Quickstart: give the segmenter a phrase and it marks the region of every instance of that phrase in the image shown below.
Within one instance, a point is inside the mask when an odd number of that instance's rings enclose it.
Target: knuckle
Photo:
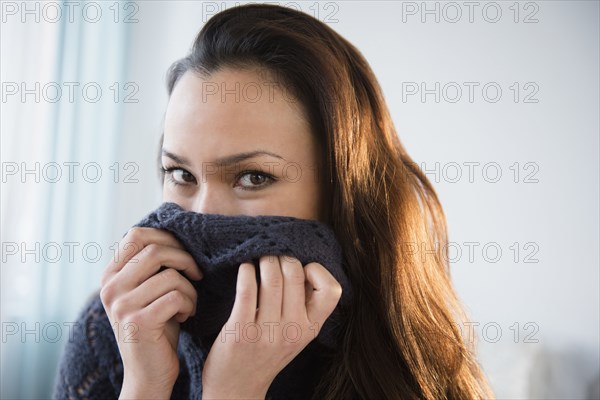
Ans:
[[[162,279],[164,279],[168,281],[172,281],[177,279],[180,277],[180,273],[176,270],[173,268],[167,268],[158,275],[160,275]]]
[[[284,287],[283,286],[283,280],[281,276],[279,275],[271,275],[271,274],[266,277],[265,278],[263,282],[264,282],[265,286],[276,289]]]
[[[114,301],[111,307],[111,312],[116,319],[119,320],[125,319],[128,313],[128,306],[126,303],[123,299],[119,299],[115,301]]]
[[[336,280],[335,279],[332,283],[331,289],[333,293],[339,297],[342,294],[343,290],[343,289],[340,283]]]
[[[254,301],[256,300],[255,296],[252,291],[248,288],[244,287],[245,288],[241,288],[238,290],[236,295],[237,299],[245,303],[246,302]]]
[[[182,309],[182,310],[186,316],[188,316],[194,311],[195,307],[195,303],[191,301],[188,297],[184,296],[184,306]]]
[[[100,297],[103,304],[103,305],[107,306],[112,302],[114,295],[112,285],[108,284],[101,286],[100,295]]]
[[[289,279],[293,284],[298,285],[304,285],[305,281],[305,277],[302,270],[298,271],[294,271],[289,278]]]
[[[139,227],[132,227],[127,233],[124,239],[128,243],[133,243],[137,244],[142,242],[144,234],[144,232],[143,228]]]
[[[279,288],[283,287],[283,274],[279,271],[279,267],[275,268],[271,268],[267,267],[261,271],[261,284],[271,288]],[[265,267],[261,266],[263,268]]]
[[[136,311],[129,314],[127,319],[125,323],[123,324],[127,324],[127,325],[123,327],[127,327],[131,326],[139,328],[141,326],[143,326],[146,314],[143,309],[142,310]]]
[[[166,301],[174,303],[180,303],[184,301],[184,297],[182,293],[177,290],[173,290],[171,291],[165,295],[166,297]]]
[[[149,258],[155,258],[160,252],[160,247],[157,245],[153,243],[151,243],[144,248],[144,254]]]
[[[181,280],[182,284],[182,289],[186,294],[189,293],[188,297],[192,300],[195,305],[197,298],[197,292],[193,285],[179,273],[177,273],[177,279]]]
[[[287,280],[291,283],[297,285],[303,285],[305,281],[304,271],[301,266],[297,267],[289,264],[284,264],[284,267],[282,269],[284,277]]]
[[[310,269],[320,269],[324,268],[320,263],[316,262],[309,262],[305,267],[305,268]]]
[[[295,257],[291,255],[284,254],[284,255],[279,256],[281,262],[287,262],[299,264],[301,265],[301,263],[298,258]]]
[[[338,282],[334,280],[328,287],[327,290],[328,295],[333,299],[331,300],[336,300],[336,301],[340,299],[343,291],[342,287],[339,282]]]

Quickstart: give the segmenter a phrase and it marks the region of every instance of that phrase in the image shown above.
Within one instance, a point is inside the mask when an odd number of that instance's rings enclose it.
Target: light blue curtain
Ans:
[[[127,84],[125,75],[130,24],[123,21],[136,7],[134,2],[75,2],[56,3],[32,2],[4,2],[3,10],[2,45],[2,202],[1,206],[2,250],[1,284],[2,288],[1,399],[50,398],[60,354],[69,337],[70,329],[87,298],[99,285],[100,274],[111,256],[111,239],[110,218],[119,185],[126,171],[119,159],[119,144],[121,136],[121,113],[124,97],[136,87]],[[23,97],[23,89],[33,91]]]

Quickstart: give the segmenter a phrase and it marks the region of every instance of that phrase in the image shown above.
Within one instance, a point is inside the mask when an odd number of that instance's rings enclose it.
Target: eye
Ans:
[[[240,186],[244,190],[257,190],[263,187],[265,187],[273,183],[276,179],[272,175],[259,171],[244,171],[239,174],[237,179],[236,186]]]
[[[161,167],[162,171],[170,182],[176,185],[184,185],[197,183],[195,177],[188,171],[184,169],[176,167]]]

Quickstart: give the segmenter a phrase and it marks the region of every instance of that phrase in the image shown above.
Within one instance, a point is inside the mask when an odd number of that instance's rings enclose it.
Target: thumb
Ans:
[[[312,288],[313,292],[306,304],[308,317],[311,322],[317,322],[320,327],[333,311],[341,298],[342,288],[338,281],[320,264],[312,262],[304,266],[306,278]]]

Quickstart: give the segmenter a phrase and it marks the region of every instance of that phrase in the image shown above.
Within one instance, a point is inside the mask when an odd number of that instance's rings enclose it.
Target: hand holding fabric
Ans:
[[[180,323],[196,313],[196,292],[189,280],[184,278],[177,270],[183,271],[190,279],[201,279],[201,272],[193,259],[170,233],[155,229],[138,227],[130,230],[120,242],[118,256],[110,262],[103,274],[100,296],[105,309],[114,331],[124,367],[124,379],[120,398],[137,398],[150,396],[169,397],[179,372],[179,364],[177,351]]]
[[[238,271],[235,303],[230,317],[213,344],[205,364],[203,374],[203,399],[265,398],[268,389],[276,375],[317,336],[319,329],[338,303],[342,293],[342,287],[332,275],[319,263],[311,263],[303,267],[298,259],[284,256],[278,257],[266,256],[260,258],[260,287],[257,286],[255,266],[250,263],[243,263]]]
[[[229,379],[237,368],[244,367],[261,383],[244,388],[247,394],[262,396],[266,385],[272,379],[267,394],[268,398],[302,400],[310,398],[338,353],[340,339],[347,322],[347,310],[352,298],[352,288],[344,271],[341,247],[330,227],[319,222],[284,216],[230,216],[189,212],[174,203],[164,203],[132,228],[120,242],[117,258],[108,265],[102,280],[102,294],[95,293],[86,303],[78,317],[61,359],[53,398],[115,399],[119,396],[133,398],[185,398],[200,400],[203,395],[203,376],[207,385],[206,397],[213,393],[211,386],[219,378],[207,379],[213,373]],[[222,330],[226,332],[236,321],[260,323],[280,322],[280,340],[267,348],[266,343],[253,343],[252,328],[243,330],[247,343],[215,342]],[[279,259],[281,276],[281,297],[275,303],[266,283],[262,285],[257,280],[268,282],[272,277],[263,274],[277,270],[260,260],[266,255],[274,262]],[[303,300],[299,289],[291,298],[286,280],[290,267],[298,273],[301,266],[306,282]],[[280,319],[271,321],[260,312],[269,304],[280,305]],[[306,313],[305,321],[286,311],[287,298],[295,299],[299,309]],[[234,302],[237,309],[254,309],[253,320],[246,314],[233,314]],[[301,325],[303,335],[295,342],[297,325],[291,324],[283,331],[289,320]],[[330,293],[332,297],[318,302],[320,294]],[[262,328],[262,337],[268,337],[270,328]],[[309,311],[313,302],[318,306],[314,315]],[[259,272],[251,275],[251,263]],[[223,376],[218,369],[231,368]],[[254,297],[242,294],[254,290]],[[343,289],[340,297],[338,283]]]

